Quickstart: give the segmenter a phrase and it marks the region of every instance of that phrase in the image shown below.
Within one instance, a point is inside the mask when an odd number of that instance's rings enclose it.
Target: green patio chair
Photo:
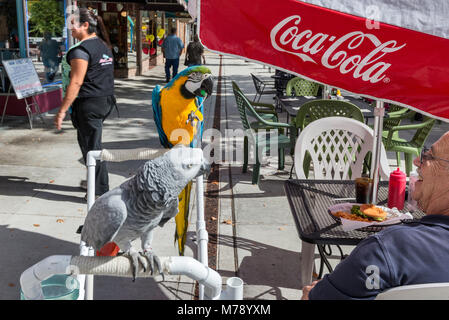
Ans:
[[[254,109],[264,120],[276,122],[278,121],[278,117],[275,106],[271,104],[256,102],[251,102],[250,100],[250,102]],[[243,92],[237,84],[238,83],[232,82],[233,89],[238,91],[244,94]]]
[[[301,77],[295,77],[290,80],[287,84],[286,91],[286,95],[289,96],[317,96],[319,88],[320,88],[320,84],[300,78]]]
[[[352,118],[363,123],[364,123],[364,117],[359,107],[347,101],[333,100],[323,100],[321,99],[308,102],[300,107],[295,118],[293,118],[291,124],[297,129],[292,131],[293,135],[297,135],[298,130],[302,131],[307,125],[316,120],[329,117],[341,117]],[[311,159],[309,154],[307,152],[303,164],[304,172],[308,175],[310,168]]]
[[[294,125],[297,129],[302,130],[310,123],[315,120],[327,117],[339,116],[343,117],[352,118],[356,120],[364,122],[364,117],[359,107],[351,103],[346,101],[336,100],[330,100],[320,99],[307,102],[300,107],[296,116],[292,121],[292,125]]]
[[[383,138],[386,139],[390,130],[394,127],[399,126],[403,120],[408,119],[413,119],[416,112],[409,110],[409,109],[394,105],[390,105],[390,110],[389,108],[388,116],[384,118],[383,122],[382,133]],[[401,166],[401,159],[400,152],[396,152],[397,167]],[[398,131],[393,132],[393,139],[399,139]]]
[[[383,135],[383,143],[387,151],[401,152],[404,153],[405,159],[405,170],[408,177],[413,168],[413,156],[418,157],[419,156],[427,138],[429,135],[434,125],[436,120],[428,117],[424,117],[423,122],[419,124],[415,124],[399,126],[395,126],[388,130],[385,138]],[[416,130],[414,136],[408,141],[399,137],[399,135],[395,135],[397,132],[405,130]]]
[[[255,147],[255,163],[253,167],[252,184],[258,184],[260,177],[260,159],[257,151],[261,148],[262,154],[270,149],[272,143],[278,147],[278,169],[282,170],[284,168],[285,156],[285,148],[293,149],[295,141],[281,133],[285,129],[292,128],[292,126],[288,124],[268,121],[264,120],[254,109],[250,102],[241,91],[236,90],[234,86],[233,90],[235,97],[237,106],[243,127],[246,133],[244,137],[244,157],[243,172],[247,172],[249,154],[249,142]],[[260,137],[256,132],[261,129],[265,129],[267,130],[276,129],[281,132],[273,137],[267,138]],[[257,121],[250,123],[247,116],[249,115],[257,119]]]

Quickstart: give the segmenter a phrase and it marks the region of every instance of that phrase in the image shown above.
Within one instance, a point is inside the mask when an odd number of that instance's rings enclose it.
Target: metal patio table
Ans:
[[[317,97],[310,98],[303,96],[287,96],[283,95],[277,97],[278,103],[282,110],[287,111],[287,123],[290,116],[295,117],[297,113],[301,106],[308,102],[312,101],[316,99],[322,99]],[[363,100],[352,96],[345,96],[343,101],[349,102],[359,107],[363,114],[363,115],[367,124],[369,119],[374,118],[374,114],[373,112],[374,108],[370,106],[370,104]]]
[[[368,236],[380,231],[386,227],[376,226],[378,227],[371,226],[351,231],[343,231],[340,222],[328,213],[328,208],[333,205],[345,202],[355,202],[355,188],[353,180],[315,180],[311,179],[305,180],[290,179],[285,182],[284,187],[290,207],[300,239],[303,241],[303,247],[301,253],[301,275],[302,285],[311,284],[314,261],[315,244],[317,245],[321,258],[319,279],[322,276],[323,262],[331,273],[332,269],[325,255],[331,255],[331,252],[326,252],[326,245],[356,245]],[[380,181],[379,184],[377,205],[383,206],[387,206],[388,188],[388,181]],[[416,211],[411,213],[415,219],[421,219],[425,214],[421,211]],[[338,247],[342,258],[344,258],[341,248]],[[407,212],[405,203],[403,212]]]

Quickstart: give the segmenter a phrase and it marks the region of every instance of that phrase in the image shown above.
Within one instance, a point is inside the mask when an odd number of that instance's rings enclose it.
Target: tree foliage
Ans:
[[[35,33],[42,36],[45,32],[49,32],[54,35],[60,35],[65,25],[63,8],[62,10],[61,6],[61,2],[53,0],[40,0],[36,1],[30,1],[29,4],[30,26],[30,32]]]

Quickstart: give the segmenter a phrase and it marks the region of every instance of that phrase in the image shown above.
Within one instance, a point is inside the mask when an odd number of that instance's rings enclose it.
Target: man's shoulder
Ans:
[[[425,217],[420,220],[412,221],[405,221],[404,223],[394,226],[388,227],[375,235],[378,241],[383,244],[384,247],[390,249],[399,245],[402,247],[406,246],[411,247],[420,247],[423,241],[430,243],[437,243],[443,239],[449,239],[449,219],[443,219],[439,217]]]

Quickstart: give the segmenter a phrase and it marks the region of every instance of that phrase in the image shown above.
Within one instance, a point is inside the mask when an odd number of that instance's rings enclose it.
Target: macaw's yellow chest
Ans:
[[[196,119],[192,126],[192,121],[187,122],[192,111],[196,113],[195,114],[202,122],[203,118],[201,112],[197,108],[195,101],[195,98],[189,99],[184,98],[181,94],[180,87],[187,79],[187,77],[182,77],[176,81],[172,87],[168,88],[164,88],[161,92],[161,97],[160,102],[162,114],[162,127],[169,141],[174,145],[179,143],[186,144],[190,144],[196,133]]]

